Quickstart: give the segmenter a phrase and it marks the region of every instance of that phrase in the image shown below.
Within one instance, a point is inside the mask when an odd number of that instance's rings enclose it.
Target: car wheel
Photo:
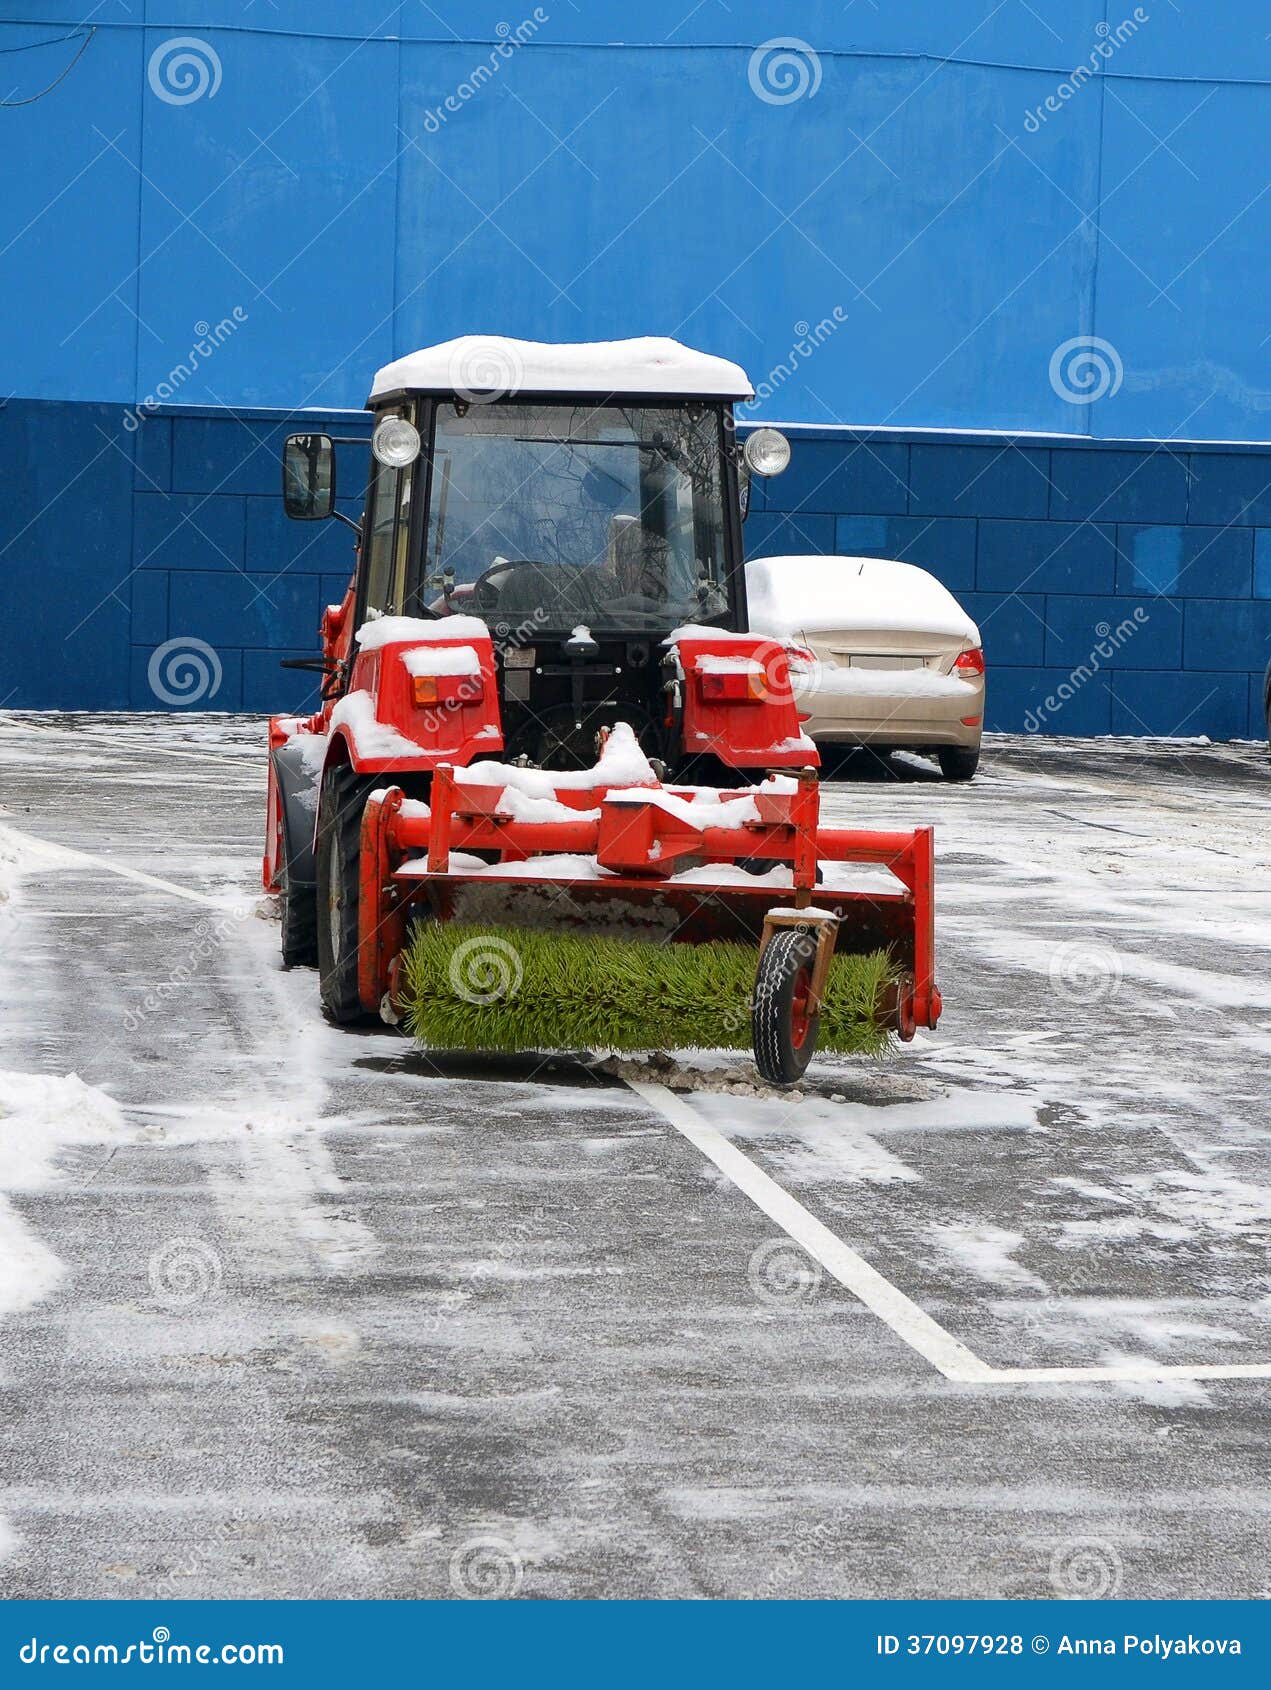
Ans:
[[[960,747],[940,747],[937,754],[942,775],[949,782],[966,782],[971,780],[977,772],[980,756],[979,749],[971,750]]]

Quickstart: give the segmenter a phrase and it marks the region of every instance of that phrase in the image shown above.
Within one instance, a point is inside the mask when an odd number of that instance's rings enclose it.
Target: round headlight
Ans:
[[[413,424],[402,418],[391,417],[385,419],[375,428],[372,438],[372,450],[376,458],[388,467],[401,468],[414,462],[421,450],[420,436]]]
[[[765,427],[757,430],[746,438],[744,449],[745,460],[752,472],[765,478],[780,474],[788,467],[792,455],[789,440],[777,429]]]

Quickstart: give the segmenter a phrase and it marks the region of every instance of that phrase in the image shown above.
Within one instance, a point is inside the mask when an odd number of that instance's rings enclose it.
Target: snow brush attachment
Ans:
[[[665,943],[527,928],[497,928],[427,920],[416,923],[401,960],[399,1000],[403,1023],[422,1046],[436,1050],[505,1052],[591,1050],[754,1049],[765,1079],[789,1084],[801,1076],[813,1049],[876,1056],[889,1045],[886,1005],[898,973],[885,951],[832,956],[820,994],[819,1014],[808,1015],[808,992],[816,945],[794,929],[777,930],[758,958],[754,945],[715,939],[699,944]]]

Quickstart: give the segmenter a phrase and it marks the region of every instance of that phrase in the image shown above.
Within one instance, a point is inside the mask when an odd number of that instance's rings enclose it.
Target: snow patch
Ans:
[[[491,388],[516,393],[559,393],[679,395],[742,399],[753,398],[753,388],[743,369],[730,361],[694,350],[671,338],[650,336],[614,341],[546,343],[494,335],[465,335],[407,354],[376,371],[370,397],[414,389],[443,393],[480,388],[481,371],[492,372]]]
[[[980,644],[979,629],[944,586],[924,569],[891,560],[832,555],[828,556],[783,556],[751,560],[745,567],[751,630],[776,638],[805,638],[813,632],[856,632],[898,630],[956,637]]]
[[[935,1225],[931,1230],[941,1248],[963,1267],[980,1279],[996,1285],[1025,1286],[1045,1290],[1045,1283],[1015,1260],[1014,1255],[1026,1243],[1022,1235],[993,1225],[973,1225],[961,1223]]]
[[[829,659],[814,664],[792,661],[790,666],[792,679],[797,687],[805,687],[800,696],[803,703],[810,705],[817,696],[876,698],[919,698],[971,704],[976,703],[980,691],[976,683],[926,667],[907,669],[880,669],[839,665]]]
[[[351,734],[359,757],[370,759],[418,758],[422,748],[389,725],[383,723],[376,717],[374,700],[366,689],[354,689],[346,694],[334,707],[330,720],[332,729],[343,725]]]
[[[70,1146],[114,1142],[128,1135],[121,1111],[113,1099],[72,1074],[63,1077],[0,1071],[0,1315],[25,1309],[49,1293],[61,1280],[66,1268],[8,1200],[9,1194],[43,1189],[58,1182],[56,1163],[59,1154]]]
[[[489,639],[489,627],[482,619],[469,615],[454,614],[441,618],[424,619],[401,616],[385,616],[366,622],[356,631],[355,638],[361,650],[367,652],[395,643],[416,642],[424,643],[435,642],[439,637],[458,640]]]
[[[480,660],[474,647],[467,644],[450,646],[431,644],[414,648],[402,654],[402,661],[408,673],[414,677],[470,676],[481,674]]]
[[[490,760],[477,762],[454,770],[455,783],[494,786],[513,789],[535,798],[553,798],[557,790],[590,790],[601,787],[649,786],[655,783],[657,778],[630,725],[619,721],[611,730],[592,769],[577,771],[553,771],[526,768]]]

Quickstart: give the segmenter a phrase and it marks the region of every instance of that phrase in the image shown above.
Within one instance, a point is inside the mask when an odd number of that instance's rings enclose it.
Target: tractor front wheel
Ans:
[[[752,1041],[756,1064],[761,1077],[771,1085],[788,1086],[802,1079],[817,1045],[818,1018],[810,1012],[812,977],[817,948],[815,938],[793,927],[776,930],[763,949],[757,970],[752,1011]]]
[[[359,778],[347,767],[328,768],[320,790],[316,851],[317,955],[322,1005],[330,1018],[347,1024],[367,1017],[358,991],[359,881],[361,826],[366,800],[374,784]]]
[[[290,863],[284,859],[280,873],[280,906],[282,962],[285,969],[314,966],[317,960],[317,912],[315,889],[311,886],[296,886],[292,884]]]

